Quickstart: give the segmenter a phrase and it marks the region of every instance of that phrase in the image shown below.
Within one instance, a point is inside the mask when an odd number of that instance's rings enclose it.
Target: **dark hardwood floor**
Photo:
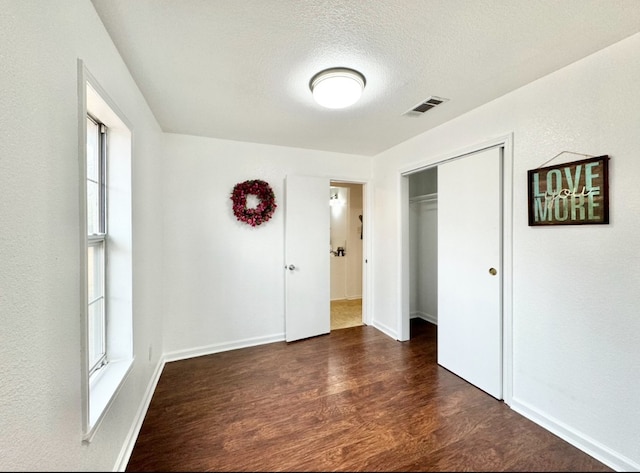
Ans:
[[[614,471],[512,410],[507,406],[436,364],[436,326],[415,318],[411,326],[412,339],[407,342],[394,341],[372,327],[360,326],[333,331],[328,335],[291,343],[281,342],[167,363],[161,376],[128,464],[126,471],[552,471]]]

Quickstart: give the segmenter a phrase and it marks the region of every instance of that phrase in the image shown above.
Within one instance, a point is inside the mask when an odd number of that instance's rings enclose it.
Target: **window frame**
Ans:
[[[80,295],[79,299],[81,356],[80,365],[82,434],[81,443],[90,443],[109,412],[133,367],[134,361],[133,328],[133,283],[132,184],[133,127],[113,101],[88,70],[82,60],[78,58],[78,147],[79,169],[79,225]],[[103,169],[104,175],[105,194],[102,201],[105,218],[104,234],[105,276],[105,351],[107,363],[100,364],[100,369],[90,370],[89,277],[88,273],[89,261],[88,247],[103,237],[88,234],[87,149],[88,114],[105,125],[108,131],[102,145],[105,158]]]

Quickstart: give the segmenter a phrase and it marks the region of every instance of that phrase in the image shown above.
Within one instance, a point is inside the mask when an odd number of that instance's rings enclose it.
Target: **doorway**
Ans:
[[[439,349],[439,364],[479,387],[509,404],[512,396],[512,241],[512,184],[513,164],[511,135],[502,137],[401,170],[400,180],[401,198],[401,315],[398,321],[398,340],[408,340],[410,336],[410,318],[418,316],[438,326],[439,344],[448,343],[441,362]],[[416,280],[415,271],[415,257],[426,250],[417,248],[416,233],[416,195],[410,195],[410,181],[413,176],[430,169],[438,175],[435,191],[420,192],[423,201],[419,206],[426,208],[435,204],[438,225],[447,221],[446,213],[452,211],[451,202],[474,202],[488,192],[499,188],[496,194],[500,223],[496,239],[500,240],[497,273],[483,261],[481,277],[499,279],[501,284],[498,290],[499,322],[491,337],[497,344],[497,355],[492,373],[498,372],[499,382],[497,390],[482,388],[465,369],[479,358],[468,353],[485,353],[485,349],[469,350],[470,333],[476,333],[472,323],[456,321],[444,324],[441,302],[448,300],[440,298],[444,285],[443,274],[440,270],[430,292],[433,301],[433,287],[437,288],[438,296],[436,305],[427,310],[419,308],[420,302],[415,299],[424,295],[424,289],[417,288],[420,279]],[[460,256],[461,243],[473,239],[480,227],[471,223],[474,219],[467,216],[452,223],[448,232],[437,231],[437,245],[441,245],[440,238],[446,233],[445,243],[455,242],[453,249],[449,251],[447,265],[438,260],[435,265],[450,272],[459,261],[468,262],[476,258]],[[490,173],[496,181],[486,189],[482,187],[488,180],[482,181],[482,174],[487,166],[467,172],[464,163],[476,162],[491,149],[497,149],[500,158],[488,158],[501,164]],[[455,300],[467,302],[466,290],[477,287],[469,283],[459,284],[461,273],[454,271],[454,275],[447,277],[448,283],[456,285],[455,290],[447,290]],[[439,174],[446,169],[450,171],[446,186],[452,191],[447,195],[441,187]],[[463,199],[461,186],[476,191]],[[469,304],[472,315],[477,315],[477,305]],[[470,179],[465,181],[460,173],[463,168]],[[462,210],[466,211],[471,206],[462,204]],[[438,259],[445,253],[437,251]],[[461,167],[452,166],[456,162],[461,163]],[[441,341],[440,336],[441,329],[445,330]],[[485,251],[473,253],[484,255]],[[485,214],[476,210],[476,214]]]
[[[370,206],[372,201],[372,188],[366,181],[341,181],[319,176],[287,175],[285,179],[285,239],[284,263],[285,279],[285,340],[289,342],[330,333],[331,272],[330,266],[332,255],[329,251],[337,251],[341,247],[340,256],[334,257],[344,259],[351,253],[351,245],[338,238],[333,244],[330,237],[330,215],[331,181],[335,184],[354,184],[361,190],[362,202],[362,213],[352,212],[353,216],[360,222],[359,214],[363,216],[362,225],[356,225],[359,230],[354,248],[358,249],[361,244],[361,254],[354,250],[354,259],[361,260],[353,266],[356,272],[360,270],[361,292],[361,306],[360,325],[370,324],[369,296],[372,283],[367,264],[370,250],[368,236],[372,227]],[[351,297],[359,294],[349,293]]]
[[[363,325],[363,248],[364,224],[363,185],[358,183],[331,181],[329,197],[330,209],[330,246],[329,250],[330,266],[330,296],[331,330],[340,329]]]

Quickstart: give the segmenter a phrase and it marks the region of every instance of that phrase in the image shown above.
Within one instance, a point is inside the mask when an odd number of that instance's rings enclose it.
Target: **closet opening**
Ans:
[[[411,318],[419,318],[437,326],[438,310],[438,205],[437,167],[432,167],[410,175],[409,179],[409,262],[410,284],[409,292],[410,296],[409,307]]]

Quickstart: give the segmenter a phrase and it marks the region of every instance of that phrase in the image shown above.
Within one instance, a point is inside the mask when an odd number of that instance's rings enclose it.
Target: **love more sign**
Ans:
[[[608,165],[609,157],[605,155],[564,164],[535,169],[528,171],[528,214],[529,226],[550,225],[593,224],[609,224],[608,171]]]

